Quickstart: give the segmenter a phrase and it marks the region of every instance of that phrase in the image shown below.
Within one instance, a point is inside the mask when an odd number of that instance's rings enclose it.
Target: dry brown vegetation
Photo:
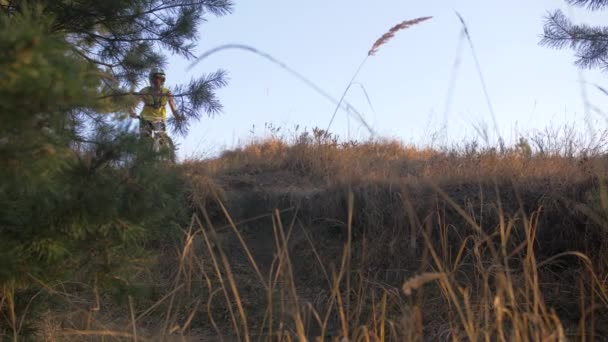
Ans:
[[[318,130],[315,135],[303,135],[291,142],[273,138],[253,143],[210,160],[189,161],[178,167],[192,180],[190,194],[195,212],[179,252],[159,247],[160,263],[142,277],[142,284],[152,287],[157,295],[120,309],[114,307],[88,312],[86,324],[61,332],[66,339],[68,334],[108,334],[116,338],[164,340],[365,341],[444,340],[603,340],[608,334],[608,227],[605,157],[595,149],[577,148],[565,157],[564,150],[538,145],[534,153],[523,145],[503,152],[491,148],[481,149],[472,144],[450,150],[417,149],[392,141],[342,143]]]
[[[608,334],[606,240],[605,158],[593,150],[580,147],[564,154],[563,145],[548,149],[549,141],[535,140],[542,154],[522,145],[507,151],[481,150],[472,147],[442,151],[421,150],[390,141],[342,144],[322,134],[298,139],[292,144],[274,138],[231,151],[214,160],[188,163],[184,166],[201,193],[212,194],[207,202],[198,202],[202,211],[210,213],[207,228],[228,218],[246,221],[235,225],[231,237],[226,237],[229,254],[238,264],[237,249],[248,246],[257,265],[248,281],[258,280],[268,294],[266,303],[257,303],[253,322],[268,322],[273,288],[281,290],[281,304],[290,303],[284,316],[260,331],[311,337],[329,333],[355,340],[470,339],[536,340],[576,338],[599,339]],[[273,287],[269,273],[284,281]],[[226,207],[218,210],[218,200]],[[285,210],[267,217],[274,210]],[[237,245],[235,235],[242,239]]]

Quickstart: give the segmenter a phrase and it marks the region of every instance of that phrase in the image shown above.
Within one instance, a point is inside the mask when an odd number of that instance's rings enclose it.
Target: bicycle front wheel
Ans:
[[[175,146],[171,138],[169,137],[165,134],[161,135],[163,136],[159,136],[158,143],[158,150],[154,150],[159,153],[161,150],[165,153],[167,153],[167,159],[172,163],[176,163],[176,155]]]

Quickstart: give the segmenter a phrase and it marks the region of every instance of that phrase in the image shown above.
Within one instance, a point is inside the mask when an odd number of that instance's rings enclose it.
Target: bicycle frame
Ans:
[[[158,129],[157,125],[153,122],[149,121],[138,115],[137,117],[140,121],[140,125],[146,125],[149,129],[146,131],[152,140],[152,148],[155,153],[159,153],[164,148],[169,148],[171,153],[170,160],[175,163],[175,155],[174,146],[171,140],[164,130]]]

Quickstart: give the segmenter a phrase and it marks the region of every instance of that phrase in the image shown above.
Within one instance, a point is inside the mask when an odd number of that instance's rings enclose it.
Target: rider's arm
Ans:
[[[173,116],[177,118],[177,119],[181,119],[181,115],[178,112],[176,104],[174,100],[174,97],[171,92],[169,92],[168,97],[168,102],[170,107],[172,111]]]
[[[136,100],[133,105],[129,107],[128,112],[131,118],[137,118],[137,114],[136,114],[135,110],[138,104],[143,101],[143,97],[138,93],[136,93]],[[141,94],[141,91],[140,92]]]

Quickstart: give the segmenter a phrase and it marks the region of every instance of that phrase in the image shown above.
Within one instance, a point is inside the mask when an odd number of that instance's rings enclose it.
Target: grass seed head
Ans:
[[[404,21],[394,26],[388,31],[379,38],[376,41],[368,52],[368,55],[371,56],[375,55],[380,47],[388,42],[398,31],[403,30],[427,20],[432,19],[431,15],[426,17],[422,17],[410,20]]]

